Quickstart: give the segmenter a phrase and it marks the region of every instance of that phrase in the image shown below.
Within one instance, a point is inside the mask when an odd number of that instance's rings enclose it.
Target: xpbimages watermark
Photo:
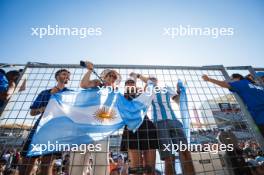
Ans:
[[[79,144],[81,145],[75,144],[62,144],[57,141],[55,143],[51,143],[49,140],[47,144],[31,144],[32,148],[31,151],[34,152],[41,152],[39,153],[48,152],[56,152],[67,151],[80,152],[80,154],[85,154],[88,150],[88,152],[101,151],[102,149],[102,148],[101,144]]]
[[[233,151],[234,149],[234,145],[232,144],[196,144],[186,144],[181,141],[180,142],[179,144],[163,144],[163,151],[167,151],[175,153],[181,151],[200,152],[209,152],[215,154],[216,154],[220,151],[226,152],[227,151]]]
[[[81,38],[81,39],[94,36],[101,36],[103,32],[101,27],[64,27],[57,25],[51,26],[53,25],[48,25],[44,27],[31,27],[31,36],[37,37],[42,39],[42,38],[46,37],[63,36],[73,36]]]
[[[179,37],[196,37],[200,36],[204,37],[208,37],[216,39],[220,37],[229,37],[234,35],[235,31],[233,27],[202,27],[187,25],[179,25],[177,26],[169,27],[165,27],[164,26],[162,35],[168,37],[172,39]]]
[[[148,96],[152,96],[150,95],[159,93],[163,94],[166,94],[168,92],[167,88],[163,87],[156,86],[152,87],[153,86],[148,86],[144,89],[140,88],[135,87],[137,86],[130,86],[125,89],[125,93],[131,94],[135,93],[135,92],[140,94],[144,93]],[[103,93],[101,94],[112,93],[122,93],[121,89],[117,88],[119,87],[105,86],[97,86],[98,90],[97,93]]]

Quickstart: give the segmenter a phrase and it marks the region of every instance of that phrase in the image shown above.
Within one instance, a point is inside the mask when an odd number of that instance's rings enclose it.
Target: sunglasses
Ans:
[[[136,83],[132,80],[129,80],[124,83],[126,84],[134,84]]]

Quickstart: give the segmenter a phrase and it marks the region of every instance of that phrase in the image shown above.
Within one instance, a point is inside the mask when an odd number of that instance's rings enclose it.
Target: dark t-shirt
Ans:
[[[38,109],[42,107],[46,107],[52,94],[51,95],[51,90],[53,89],[49,89],[47,90],[43,90],[37,97],[33,103],[30,107],[30,109]],[[58,92],[62,92],[70,90],[67,88],[65,88],[60,91]]]
[[[229,83],[229,84],[231,88],[230,90],[237,93],[242,99],[248,108],[249,111],[257,124],[264,124],[264,88],[260,86],[253,84],[247,80],[246,79],[238,81],[232,82]]]

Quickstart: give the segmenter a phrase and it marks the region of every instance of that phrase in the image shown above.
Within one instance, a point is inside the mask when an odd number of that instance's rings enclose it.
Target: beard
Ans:
[[[61,81],[60,82],[64,84],[67,84],[69,80],[67,79],[61,79]]]

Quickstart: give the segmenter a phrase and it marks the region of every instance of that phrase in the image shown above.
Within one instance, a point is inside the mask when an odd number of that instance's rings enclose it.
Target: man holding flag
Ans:
[[[149,106],[151,105],[153,91],[145,92],[131,101],[128,101],[120,92],[116,91],[115,85],[119,83],[121,77],[116,71],[107,69],[101,73],[100,80],[90,80],[91,71],[97,75],[98,74],[94,72],[92,63],[86,62],[87,72],[84,76],[80,84],[83,90],[77,91],[66,91],[54,94],[51,97],[31,142],[27,156],[45,155],[53,152],[68,151],[80,152],[82,154],[73,155],[71,160],[72,164],[71,174],[82,174],[87,173],[86,168],[88,165],[89,156],[95,157],[93,161],[96,166],[93,167],[94,175],[109,174],[108,159],[108,142],[103,139],[127,125],[128,130],[136,130],[141,124]],[[90,147],[91,144],[92,145],[97,148],[99,144],[99,149],[94,149]],[[147,87],[151,87],[153,86],[150,82]],[[82,155],[87,151],[88,151],[88,155]],[[93,151],[97,152],[93,154],[89,154]],[[96,142],[96,146],[92,144]]]
[[[98,79],[90,80],[90,76],[94,70],[94,66],[92,62],[86,61],[85,63],[87,70],[86,74],[85,74],[80,83],[80,87],[84,89],[93,88],[95,88],[99,90],[98,87],[103,88],[103,87],[108,86],[112,88],[113,89],[115,89],[117,84],[121,81],[121,77],[119,73],[118,73],[114,70],[110,70],[108,69],[102,72],[101,75],[100,80]],[[76,155],[76,153],[74,157],[71,157],[71,159],[79,160],[79,163],[84,164],[83,160],[89,160],[88,157],[92,156],[94,162],[97,164],[92,168],[93,174],[109,174],[108,160],[109,160],[108,156],[109,150],[109,143],[106,137],[105,139],[97,142],[101,147],[101,151],[91,154],[88,152],[82,155]],[[86,173],[86,168],[84,168],[88,165],[83,165],[85,166],[72,167],[71,173],[73,174],[77,173],[82,174]],[[73,162],[78,163],[75,161],[70,161]],[[73,156],[73,153],[70,155]]]
[[[31,175],[35,174],[34,166],[36,165],[37,161],[40,156],[30,156],[30,157],[27,155],[29,150],[31,141],[36,131],[48,103],[52,94],[54,94],[60,92],[68,91],[70,89],[66,88],[66,86],[70,78],[70,73],[68,70],[64,69],[59,69],[55,74],[55,78],[57,82],[56,86],[55,86],[51,89],[45,90],[40,93],[37,97],[33,103],[30,108],[31,109],[30,113],[32,116],[36,116],[40,114],[40,115],[33,127],[22,150],[21,154],[22,158],[22,164],[19,171],[20,175]],[[53,161],[56,157],[53,156],[53,154],[49,154],[44,156],[41,158],[42,167],[41,165],[41,173],[47,175],[52,175]]]

